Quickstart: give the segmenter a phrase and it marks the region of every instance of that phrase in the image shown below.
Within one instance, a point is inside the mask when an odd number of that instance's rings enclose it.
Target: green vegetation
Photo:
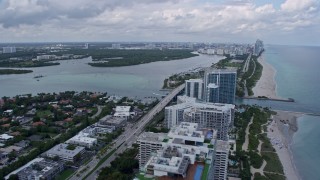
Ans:
[[[43,118],[47,118],[52,115],[52,114],[50,110],[40,110],[36,112],[36,117]]]
[[[74,170],[70,169],[66,169],[56,177],[55,180],[65,180],[69,178],[74,172]]]
[[[263,162],[263,160],[261,156],[257,153],[252,151],[249,151],[250,162],[253,167],[257,169],[258,169],[262,166]]]
[[[26,70],[12,69],[0,69],[0,75],[11,74],[22,74],[31,73],[34,71],[30,70]]]
[[[106,156],[101,159],[92,171],[89,171],[91,172],[87,174],[84,178],[85,179],[93,173],[100,165],[104,162],[113,154],[115,154],[113,153],[117,150],[115,149],[114,149],[110,152],[109,152]]]
[[[286,177],[283,175],[279,174],[265,173],[267,172],[264,173],[268,179],[273,180],[286,180]]]
[[[0,61],[0,67],[14,67],[18,68],[25,67],[36,67],[51,66],[58,65],[61,63],[54,62],[56,63],[52,62],[44,61],[38,61],[26,60],[24,61]]]
[[[239,55],[235,57],[230,57],[230,55],[226,55],[226,58],[225,58],[221,60],[217,63],[212,65],[212,67],[218,68],[219,69],[223,69],[229,67],[241,68],[243,65],[243,63],[234,62],[230,62],[234,59],[241,60],[246,60],[248,56],[247,54],[243,55]]]
[[[264,160],[265,159],[267,162],[267,164],[264,170],[265,171],[269,172],[273,172],[281,174],[285,173],[283,172],[283,168],[278,156],[277,155],[276,153],[272,152],[263,152],[261,153]]]
[[[69,110],[68,114],[64,112],[64,103],[69,103],[73,105],[75,110],[76,108],[89,109],[94,107],[94,104],[101,104],[106,106],[105,112],[110,112],[114,104],[104,102],[104,100],[100,100],[98,99],[106,94],[102,94],[95,98],[90,97],[94,93],[82,92],[77,93],[73,91],[68,91],[57,94],[39,93],[36,97],[29,94],[20,96],[16,96],[14,98],[3,97],[4,104],[0,109],[0,117],[2,120],[2,112],[7,109],[13,109],[13,113],[12,116],[21,116],[27,113],[32,108],[36,109],[37,113],[30,122],[25,125],[30,127],[27,129],[21,127],[18,122],[12,121],[10,116],[5,117],[6,121],[1,121],[0,125],[9,124],[11,127],[6,127],[0,126],[0,133],[3,133],[9,130],[19,134],[12,139],[6,142],[6,146],[12,145],[17,142],[31,138],[32,136],[36,136],[30,143],[30,151],[20,154],[15,158],[10,155],[15,160],[6,166],[3,166],[0,170],[0,180],[2,178],[14,170],[20,167],[54,146],[69,139],[86,127],[98,121],[98,118],[89,118],[89,114],[85,113],[77,116],[73,116],[73,112]],[[66,127],[58,126],[55,122],[60,122],[64,123],[65,118],[73,118],[70,122],[70,126]],[[41,126],[34,126],[32,122],[39,122],[39,121],[43,122]],[[54,101],[60,102],[54,107],[48,103]],[[43,119],[39,117],[43,117]]]
[[[240,177],[243,179],[251,179],[250,166],[251,166],[257,169],[261,167],[264,160],[268,163],[267,164],[264,170],[264,173],[269,172],[266,176],[262,176],[259,174],[254,174],[254,179],[284,179],[282,165],[269,140],[266,135],[266,133],[262,133],[262,129],[268,121],[269,117],[273,112],[267,108],[263,108],[256,106],[241,106],[245,108],[244,112],[235,114],[235,125],[237,130],[238,136],[237,142],[236,156],[233,158],[240,163]],[[245,130],[251,118],[253,116],[253,122],[249,128],[249,146],[248,144],[249,152],[242,151],[242,146],[245,140]],[[258,152],[257,148],[259,144],[259,140],[262,141],[261,152],[261,156]],[[270,174],[275,173],[277,174]]]
[[[201,178],[201,180],[207,180],[208,175],[209,171],[209,167],[210,165],[209,164],[205,164],[205,165]]]
[[[163,89],[173,89],[181,85],[181,84],[185,83],[186,80],[192,79],[196,79],[201,78],[201,72],[197,73],[183,73],[175,74],[164,80]]]
[[[70,144],[66,147],[66,149],[71,150],[75,150],[76,149],[76,145]]]
[[[135,148],[128,149],[123,153],[118,156],[115,160],[111,162],[111,167],[106,167],[102,169],[99,175],[98,180],[109,180],[117,179],[126,180],[130,180],[134,178],[135,176],[134,171],[135,173],[134,169],[138,169],[139,165],[137,158],[136,160],[135,158],[139,151],[137,147],[133,147]]]
[[[140,180],[154,180],[154,178],[150,178],[144,177],[144,175],[139,173],[135,175],[137,176],[136,177]]]
[[[156,127],[158,123],[159,124],[162,123],[164,119],[164,110],[161,111],[155,115],[148,125],[147,125],[145,130],[146,132],[163,133],[168,133],[170,129],[168,129],[164,127]]]
[[[259,173],[255,173],[254,176],[254,180],[269,180],[267,177],[263,176]]]
[[[259,142],[258,138],[254,135],[253,134],[249,134],[248,138],[249,136],[249,142],[248,146],[249,150],[254,151],[256,151],[258,147],[259,143]]]
[[[86,51],[92,57],[95,62],[93,63],[89,63],[89,65],[97,67],[111,67],[126,66],[142,64],[159,61],[166,61],[175,60],[193,57],[194,56],[199,56],[196,54],[192,54],[190,50],[141,50],[143,49],[137,50],[125,50],[105,49],[94,49]]]
[[[246,80],[246,84],[248,91],[248,95],[250,96],[254,95],[253,94],[252,88],[256,85],[256,83],[260,78],[262,74],[263,67],[258,61],[258,57],[260,56],[252,56],[252,62],[254,63],[250,63],[248,72],[245,73],[242,78],[244,81],[244,79]]]

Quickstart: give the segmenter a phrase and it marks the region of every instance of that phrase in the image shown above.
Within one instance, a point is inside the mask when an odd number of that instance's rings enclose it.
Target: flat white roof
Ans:
[[[12,139],[14,137],[7,134],[2,134],[1,136],[0,134],[0,139],[9,140],[7,139]]]
[[[98,140],[95,138],[88,137],[88,134],[86,133],[80,133],[76,135],[68,140],[67,143],[71,141],[76,141],[86,143],[92,143]]]
[[[129,112],[131,107],[132,106],[116,106],[116,110],[114,111],[119,112]]]

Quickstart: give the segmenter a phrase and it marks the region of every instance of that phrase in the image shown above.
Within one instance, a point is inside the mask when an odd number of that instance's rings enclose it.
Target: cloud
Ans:
[[[213,41],[220,40],[241,42],[239,41],[252,42],[257,38],[267,39],[272,42],[286,41],[286,34],[294,38],[303,29],[307,30],[319,28],[319,3],[311,0],[286,0],[278,9],[271,3],[257,5],[253,0],[236,0],[220,1],[174,0],[139,0],[135,1],[129,0],[75,0],[71,1],[61,0],[2,0],[0,4],[0,39],[7,41],[126,41]],[[317,35],[310,33],[310,37]],[[312,30],[313,33],[319,32],[316,30]]]
[[[304,10],[308,10],[310,8],[315,8],[312,6],[316,6],[317,4],[318,3],[314,0],[287,0],[282,4],[281,5],[281,9],[285,11],[291,12]]]

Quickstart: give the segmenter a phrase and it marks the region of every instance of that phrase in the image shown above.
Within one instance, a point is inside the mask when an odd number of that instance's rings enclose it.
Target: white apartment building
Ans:
[[[216,147],[215,152],[216,150],[215,156],[214,167],[214,171],[213,180],[226,180],[227,178],[228,159],[229,151],[229,145],[228,141],[224,141],[218,140],[216,143]]]
[[[76,159],[84,153],[85,149],[84,147],[77,146],[76,145],[74,149],[68,149],[69,144],[62,143],[55,146],[49,150],[45,153],[47,157],[53,158],[57,156],[61,160],[67,162],[74,162],[78,160]]]
[[[202,102],[198,102],[193,98],[189,98],[185,96],[182,97],[178,97],[178,102],[182,102],[180,104],[169,106],[165,108],[165,121],[167,128],[170,128],[178,125],[182,122],[199,123],[199,126],[203,128],[212,128],[218,130],[217,137],[220,140],[228,140],[228,130],[229,126],[233,126],[234,114],[234,110],[235,106],[231,104],[209,103]]]
[[[216,131],[212,129],[201,129],[197,123],[181,123],[180,125],[172,128],[165,139],[162,142],[161,148],[157,152],[152,154],[150,158],[146,163],[143,168],[139,169],[147,174],[158,177],[163,176],[181,176],[185,179],[187,176],[187,171],[188,167],[193,165],[198,166],[200,163],[200,166],[208,166],[210,172],[212,168],[213,170],[214,149],[216,138]],[[212,178],[209,176],[210,180]]]
[[[162,141],[165,139],[166,135],[165,133],[160,133],[144,132],[144,133],[140,135],[137,141],[139,145],[139,167],[140,169],[144,167],[145,164],[149,159],[152,153],[156,153],[156,151],[160,149],[162,145]]]
[[[134,112],[130,112],[130,110],[131,106],[116,106],[115,112],[113,116],[116,117],[121,118],[130,119],[131,116],[135,114]]]
[[[95,138],[91,138],[88,133],[81,132],[79,133],[73,137],[66,141],[66,143],[77,145],[89,148],[93,147],[96,143],[97,145],[97,139]]]

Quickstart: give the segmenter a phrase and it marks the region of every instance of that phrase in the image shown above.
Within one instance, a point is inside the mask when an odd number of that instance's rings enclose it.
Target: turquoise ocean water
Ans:
[[[278,103],[279,104],[272,107],[276,108],[279,105],[278,109],[307,112],[320,113],[320,47],[294,46],[279,46],[271,45],[266,47],[266,51],[264,55],[267,62],[271,64],[276,70],[277,94],[282,97],[289,98],[287,97],[294,98],[296,102],[294,104]],[[312,180],[320,179],[320,168],[319,164],[320,160],[320,116],[315,116],[305,115],[298,119],[298,132],[294,135],[291,147],[294,161],[301,179]]]

